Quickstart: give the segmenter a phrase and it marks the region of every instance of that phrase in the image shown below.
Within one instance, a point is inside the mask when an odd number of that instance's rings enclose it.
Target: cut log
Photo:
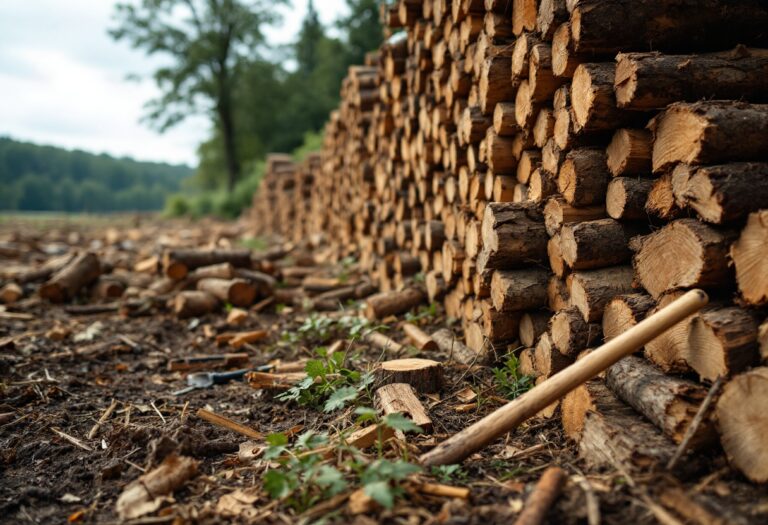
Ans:
[[[415,325],[410,323],[404,323],[402,327],[405,333],[416,348],[422,351],[434,351],[438,349],[438,345],[430,336]]]
[[[483,248],[477,262],[477,269],[481,272],[487,269],[508,269],[530,264],[534,262],[546,262],[546,251],[547,237],[542,215],[539,210],[529,204],[509,203],[489,203],[485,210],[482,225],[482,236]]]
[[[739,375],[726,384],[716,406],[717,422],[721,437],[721,442],[731,464],[740,470],[750,480],[757,483],[768,483],[768,453],[765,446],[765,438],[768,433],[768,413],[765,409],[765,401],[768,397],[768,368],[760,367]]]
[[[601,322],[605,306],[609,300],[615,296],[632,292],[633,274],[632,268],[628,266],[618,266],[598,270],[578,272],[573,273],[569,278],[570,299],[572,305],[577,307],[586,321],[591,322]]]
[[[674,443],[662,434],[651,424],[642,419],[634,410],[611,395],[604,396],[596,410],[587,410],[584,420],[579,447],[580,456],[589,464],[595,466],[602,466],[614,469],[619,468],[628,473],[646,473],[650,471],[661,471],[675,452]]]
[[[384,352],[399,355],[405,350],[404,346],[383,334],[376,331],[372,331],[364,335],[364,340],[378,348]]]
[[[746,103],[725,101],[707,101],[705,102],[672,104],[650,124],[654,136],[653,157],[653,172],[664,172],[679,162],[695,165],[708,164],[742,160],[753,161],[768,158],[768,105],[751,105]]]
[[[634,294],[627,294],[614,297],[608,302],[605,308],[602,321],[602,329],[605,340],[608,341],[616,337],[642,321],[648,313],[656,305],[651,297],[645,294],[639,293]]]
[[[52,276],[50,280],[40,287],[39,292],[41,297],[55,303],[60,303],[75,297],[81,289],[94,282],[101,273],[101,269],[98,257],[94,253],[87,252],[79,255]]]
[[[615,220],[610,218],[565,225],[560,232],[560,243],[563,260],[572,270],[585,270],[602,268],[621,264],[631,259],[631,252],[628,247],[630,239],[636,232]]]
[[[602,334],[600,325],[586,322],[581,313],[576,307],[570,307],[559,311],[552,316],[550,323],[550,332],[553,345],[561,354],[574,358],[582,351],[600,340]]]
[[[652,137],[649,131],[642,129],[631,129],[623,128],[616,131],[606,151],[608,167],[613,176],[651,175],[652,166]]]
[[[187,276],[187,281],[194,283],[206,278],[231,279],[235,277],[235,271],[234,266],[228,262],[200,267],[190,272]]]
[[[690,316],[672,327],[667,331],[645,345],[644,356],[655,364],[666,373],[685,373],[691,370],[686,360],[689,353],[689,331],[691,323],[696,316]],[[682,292],[677,291],[666,294],[659,299],[656,307],[649,310],[648,316],[662,309],[681,296]]]
[[[115,299],[123,296],[126,289],[125,283],[121,280],[113,276],[103,276],[103,275],[98,278],[93,290],[93,297],[100,299]]]
[[[426,299],[426,295],[421,289],[415,288],[407,288],[401,291],[384,292],[368,297],[366,301],[366,308],[365,312],[368,319],[382,319],[389,316],[402,314],[423,303]]]
[[[758,341],[760,349],[761,360],[764,364],[768,363],[768,319],[760,325],[758,332]]]
[[[658,53],[622,53],[617,56],[615,84],[616,100],[619,107],[634,110],[662,109],[672,103],[682,101],[693,102],[703,99],[740,100],[754,102],[765,102],[768,91],[768,49],[748,49],[742,45],[731,51],[723,53],[687,55],[666,55]]]
[[[597,149],[580,149],[571,151],[567,154],[558,174],[558,189],[567,202],[574,206],[591,206],[603,203],[611,175],[607,168],[605,152]]]
[[[204,291],[183,291],[176,295],[174,302],[174,313],[181,319],[201,316],[214,311],[218,308],[219,304],[218,299],[213,295]]]
[[[514,102],[500,102],[494,107],[493,122],[493,128],[497,135],[514,137],[517,133],[521,131],[516,121]]]
[[[548,255],[550,268],[557,277],[564,278],[569,269],[563,259],[561,237],[559,233],[552,236],[548,242]]]
[[[432,422],[427,413],[424,407],[418,399],[414,390],[410,384],[402,383],[391,383],[377,389],[375,394],[377,405],[384,414],[400,413],[410,418],[414,423],[422,428],[426,432],[430,432],[432,428]]]
[[[546,331],[540,338],[534,350],[534,367],[537,377],[542,378],[547,378],[559,372],[568,366],[573,363],[573,359],[560,352],[554,346],[551,337]]]
[[[519,336],[521,344],[527,347],[534,347],[540,336],[547,331],[550,317],[550,315],[542,311],[526,312],[521,318],[519,328]]]
[[[197,284],[197,289],[211,294],[224,303],[228,303],[240,307],[246,307],[252,305],[256,297],[257,291],[253,285],[242,279],[232,279],[206,278],[201,280]]]
[[[146,473],[128,485],[117,499],[116,508],[118,514],[122,520],[130,520],[158,510],[163,503],[166,497],[196,475],[198,470],[198,461],[191,458],[172,453],[156,468]]]
[[[554,275],[550,277],[547,286],[547,305],[550,311],[557,311],[570,307],[570,293],[566,281]]]
[[[602,379],[593,379],[575,388],[562,399],[561,422],[566,436],[577,443],[580,441],[586,415],[590,411],[596,411],[605,410],[605,406],[617,403],[616,398],[606,387]]]
[[[653,186],[653,182],[646,179],[621,177],[617,177],[608,184],[606,195],[606,210],[609,216],[617,220],[642,220],[647,219],[648,215],[646,208],[649,195]]]
[[[734,236],[733,232],[716,230],[693,219],[680,219],[639,240],[639,247],[634,257],[634,266],[639,282],[654,298],[658,298],[663,292],[684,288],[699,287],[721,287],[733,281],[732,271],[728,266],[728,251]]]
[[[33,282],[40,281],[47,279],[52,275],[68,265],[78,254],[73,253],[67,253],[62,255],[53,257],[49,259],[41,266],[21,273],[13,276],[13,280],[20,284],[25,284]]]
[[[377,386],[381,386],[396,383],[406,383],[412,386],[417,392],[432,393],[440,391],[443,384],[443,368],[441,363],[426,359],[408,358],[382,362],[376,369]]]
[[[590,63],[579,65],[574,72],[571,90],[571,101],[575,131],[587,133],[605,131],[611,131],[637,120],[638,115],[621,109],[617,107],[614,91],[615,63]]]
[[[606,211],[603,206],[577,207],[567,203],[562,197],[557,196],[549,198],[544,208],[544,214],[545,226],[548,235],[553,236],[560,231],[562,226],[565,224],[601,219],[606,216]]]
[[[642,414],[666,435],[677,443],[681,443],[707,393],[706,389],[693,382],[664,374],[642,358],[630,356],[621,360],[606,371],[605,382],[609,389],[621,399]],[[710,444],[716,440],[716,434],[711,419],[705,419],[687,445],[692,449],[697,449]]]
[[[480,301],[480,307],[482,315],[483,331],[485,337],[494,344],[512,341],[518,337],[519,333],[519,324],[522,312],[503,312],[496,309],[491,302],[487,300]]]
[[[757,342],[758,324],[752,313],[738,307],[711,308],[701,313],[692,320],[690,327],[690,340],[686,361],[699,375],[702,380],[714,381],[720,376],[729,377],[744,370],[748,367],[757,363],[759,351]]]
[[[699,51],[724,49],[742,43],[749,45],[764,45],[768,37],[764,30],[768,20],[768,6],[759,0],[707,0],[706,5],[699,2],[672,2],[668,0],[651,0],[640,3],[632,0],[580,0],[571,11],[572,38],[574,48],[577,52],[610,55],[629,50],[645,50],[650,47],[663,51]]]
[[[23,297],[24,293],[22,288],[18,284],[14,283],[6,283],[0,290],[0,302],[6,304],[10,304],[14,303]]]
[[[170,250],[165,252],[163,258],[163,266],[165,274],[172,279],[177,280],[183,279],[190,271],[201,267],[228,262],[235,267],[250,268],[252,264],[250,250],[245,249],[243,250]]]
[[[547,285],[549,274],[546,270],[532,269],[528,270],[517,270],[507,271],[497,270],[493,275],[491,283],[491,298],[495,309],[501,312],[521,311],[539,308],[545,305],[547,301]]]
[[[672,186],[671,174],[663,174],[660,178],[653,182],[645,207],[646,212],[653,217],[658,217],[665,220],[672,220],[677,218],[681,215],[681,211],[674,197]]]
[[[537,14],[536,28],[545,40],[551,40],[557,27],[568,20],[568,13],[565,0],[542,0],[539,4]]]
[[[451,358],[463,364],[470,364],[477,360],[478,355],[458,339],[450,329],[446,328],[442,328],[431,334],[431,338],[437,343],[441,350],[447,354]]]
[[[739,289],[742,299],[749,305],[763,305],[768,304],[768,210],[763,210],[749,215],[748,221],[739,238],[731,247],[730,256],[734,264]]]
[[[740,162],[715,166],[695,167],[680,164],[676,167],[672,176],[672,188],[677,203],[682,207],[689,207],[695,210],[701,219],[710,223],[719,224],[741,219],[750,213],[768,205],[768,163]]]

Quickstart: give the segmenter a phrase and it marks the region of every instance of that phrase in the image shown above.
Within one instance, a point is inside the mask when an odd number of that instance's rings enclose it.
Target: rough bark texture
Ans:
[[[676,103],[668,107],[666,111],[654,119],[651,124],[654,137],[653,156],[653,172],[663,172],[679,162],[695,165],[708,164],[743,160],[752,161],[768,158],[768,105],[762,105],[725,101],[707,101],[692,103]]]
[[[768,40],[765,27],[768,22],[768,6],[759,0],[579,0],[571,11],[572,38],[574,49],[578,52],[611,55],[627,50],[645,51],[651,48],[662,51],[695,51],[724,49],[739,44],[765,45]]]
[[[472,363],[478,359],[478,355],[457,338],[451,330],[446,328],[442,328],[431,334],[432,339],[437,343],[441,350],[458,362],[465,364]]]
[[[758,362],[758,324],[753,313],[738,307],[710,308],[693,319],[690,326],[690,344],[688,348],[687,362],[699,375],[702,380],[713,381],[720,376],[731,376]]]
[[[550,330],[552,342],[555,348],[561,353],[568,356],[575,357],[582,351],[600,340],[601,336],[601,329],[599,324],[586,322],[577,307],[569,307],[558,312],[551,318],[550,325]]]
[[[65,266],[58,271],[44,284],[40,287],[39,292],[41,297],[55,303],[60,303],[75,297],[80,290],[86,286],[94,282],[100,275],[101,269],[98,257],[94,253],[87,252],[79,255]]]
[[[547,237],[542,215],[540,211],[529,204],[507,203],[490,203],[485,209],[482,225],[483,248],[477,263],[478,272],[487,269],[507,269],[538,262],[546,261],[546,251]]]
[[[768,96],[768,51],[763,49],[749,49],[743,46],[739,46],[731,52],[699,55],[666,55],[659,53],[628,53],[618,55],[615,82],[616,99],[619,107],[635,110],[663,109],[669,104],[680,101],[694,102],[703,99],[739,100],[754,102],[765,102]]]
[[[613,219],[609,218],[566,225],[561,229],[560,236],[561,253],[566,264],[573,270],[589,270],[622,264],[630,259],[631,253],[628,246],[630,238],[634,235],[634,231]]]
[[[603,334],[606,341],[614,338],[637,324],[645,318],[647,314],[656,304],[651,297],[645,294],[640,293],[617,296],[611,299],[606,306],[603,314],[602,325]]]
[[[663,292],[684,288],[699,287],[720,287],[732,281],[732,271],[728,266],[728,251],[734,236],[732,232],[715,230],[693,219],[680,219],[643,238],[639,242],[640,246],[634,257],[634,265],[639,282],[654,298],[658,298]]]
[[[749,305],[765,305],[768,301],[768,209],[750,214],[746,225],[739,238],[731,247],[730,255],[735,267],[737,282],[742,299]]]
[[[723,165],[700,167],[693,167],[685,165],[678,165],[673,172],[672,187],[676,201],[682,207],[688,207],[696,211],[700,218],[710,223],[721,224],[741,219],[750,213],[768,205],[768,163],[738,162]]]
[[[400,413],[406,416],[423,429],[428,432],[432,430],[432,422],[427,413],[424,407],[419,400],[412,386],[406,383],[391,383],[377,389],[375,396],[377,405],[384,414]]]
[[[699,406],[707,394],[706,389],[693,382],[664,374],[643,359],[631,356],[621,360],[606,371],[606,385],[621,399],[643,415],[676,443],[680,443],[697,412]],[[705,420],[688,443],[690,447],[697,448],[711,443],[717,438],[711,420]]]
[[[765,401],[768,397],[768,368],[760,367],[738,376],[726,384],[716,406],[716,415],[722,443],[731,464],[751,480],[758,483],[768,482],[768,451],[765,446],[765,440],[768,433],[768,413],[765,409]]]
[[[495,308],[500,312],[521,311],[543,307],[547,301],[547,283],[549,275],[545,270],[534,269],[530,270],[495,271],[491,283],[491,297]]]
[[[605,208],[601,205],[585,207],[577,207],[567,203],[561,196],[556,196],[548,199],[544,209],[544,215],[545,225],[548,235],[552,236],[559,232],[562,226],[566,224],[601,219],[607,216]]]
[[[383,292],[369,297],[366,301],[366,317],[370,319],[382,319],[391,315],[397,315],[408,311],[417,306],[425,301],[426,297],[425,293],[419,288],[407,288],[401,291]]]
[[[569,277],[571,304],[577,307],[586,321],[591,322],[597,322],[601,321],[605,306],[610,299],[618,295],[632,292],[633,272],[630,266],[618,266],[604,269],[590,271],[576,272]]]
[[[653,181],[646,179],[622,177],[618,177],[610,181],[606,194],[606,210],[609,216],[617,220],[643,220],[648,218],[648,213],[646,210],[646,204],[651,190],[653,186]]]
[[[252,264],[250,250],[170,250],[165,253],[163,257],[163,264],[164,270],[167,276],[177,280],[183,279],[192,270],[202,267],[227,262],[231,264],[235,267],[250,268]]]
[[[611,395],[603,398],[595,410],[588,411],[585,416],[579,444],[580,455],[591,465],[608,467],[614,469],[618,467],[629,473],[656,471],[663,468],[675,452],[674,443],[663,435],[651,424],[642,419],[634,410]]]
[[[560,169],[558,176],[558,189],[567,202],[575,206],[590,206],[604,203],[607,187],[611,177],[606,165],[605,151],[593,149],[578,149],[568,153]]]

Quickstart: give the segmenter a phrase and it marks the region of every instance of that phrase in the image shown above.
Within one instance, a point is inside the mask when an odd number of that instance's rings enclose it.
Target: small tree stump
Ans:
[[[443,368],[441,363],[426,359],[408,358],[382,362],[376,372],[377,385],[381,386],[396,383],[406,383],[414,387],[416,391],[423,393],[431,393],[439,391],[443,382]]]

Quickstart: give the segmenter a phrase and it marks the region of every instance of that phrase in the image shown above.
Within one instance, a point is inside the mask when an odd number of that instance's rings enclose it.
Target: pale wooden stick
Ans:
[[[608,368],[624,357],[634,352],[682,320],[703,308],[709,302],[706,293],[700,290],[693,290],[597,349],[585,357],[479,421],[448,439],[420,458],[422,463],[427,466],[458,463],[471,454],[483,448],[571,391]]]
[[[199,409],[196,414],[199,417],[213,424],[227,429],[253,439],[262,439],[263,435],[255,430],[225,417],[204,409]]]
[[[80,440],[56,428],[51,427],[51,430],[59,436],[67,441],[73,445],[89,452],[93,452],[94,449]]]
[[[523,510],[516,520],[515,525],[540,525],[544,520],[549,510],[560,494],[568,476],[564,470],[557,466],[553,466],[548,468],[542,475],[528,499]]]
[[[462,487],[458,487],[441,484],[429,483],[424,483],[419,486],[419,491],[425,494],[446,497],[464,499],[468,499],[470,493],[470,489]]]
[[[113,399],[111,403],[107,409],[103,413],[99,419],[94,425],[89,432],[87,436],[89,440],[94,438],[102,424],[110,417],[118,405],[117,401]]]

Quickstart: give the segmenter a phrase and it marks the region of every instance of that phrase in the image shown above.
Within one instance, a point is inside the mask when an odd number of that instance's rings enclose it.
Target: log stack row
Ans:
[[[688,448],[711,444],[715,427],[733,464],[753,481],[768,482],[768,454],[758,446],[768,426],[765,408],[766,368],[761,368],[760,333],[765,339],[768,296],[768,109],[768,33],[768,6],[756,0],[691,2],[610,0],[402,0],[382,12],[394,34],[364,66],[352,68],[342,88],[342,103],[326,126],[321,172],[315,177],[310,230],[326,233],[338,257],[354,254],[383,291],[403,288],[412,276],[423,275],[429,300],[442,300],[448,315],[460,320],[466,342],[481,361],[492,361],[500,354],[517,351],[524,371],[544,380],[605,340],[616,336],[691,287],[710,291],[713,305],[645,347],[644,358],[628,359],[568,397],[559,409],[566,431],[595,462],[665,464],[683,438],[709,385],[722,376],[727,382],[710,423],[700,425]],[[256,196],[257,208],[270,196]]]

